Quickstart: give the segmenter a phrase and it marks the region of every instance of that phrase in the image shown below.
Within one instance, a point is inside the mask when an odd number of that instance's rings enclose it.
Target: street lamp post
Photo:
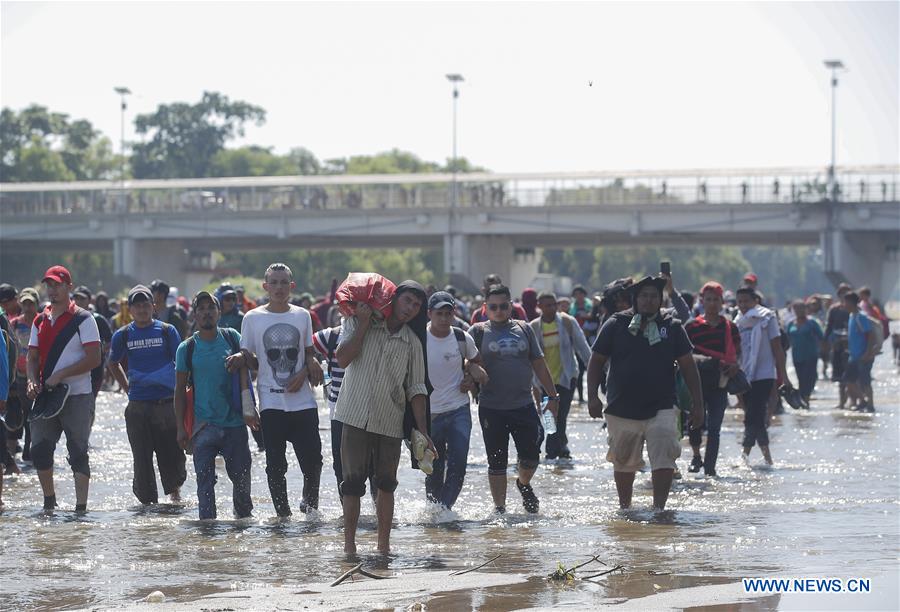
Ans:
[[[452,171],[453,179],[452,183],[453,187],[451,204],[455,209],[457,202],[457,194],[456,175],[458,170],[457,165],[457,102],[459,95],[458,84],[464,80],[461,74],[447,74],[446,77],[453,85],[453,123],[452,127],[453,131],[452,138]]]
[[[831,160],[828,172],[828,186],[832,200],[837,200],[836,177],[836,91],[838,83],[837,75],[839,70],[843,70],[845,65],[839,60],[825,60],[824,65],[831,70],[831,138]]]
[[[131,91],[126,87],[115,87],[114,91],[121,96],[121,115],[120,148],[121,161],[120,170],[120,179],[124,184],[125,176],[125,112],[127,108],[126,96],[131,94]]]
[[[448,245],[450,252],[447,257],[449,265],[447,270],[451,273],[456,273],[456,259],[453,255],[453,250],[458,247],[454,243],[454,238],[455,210],[458,204],[458,193],[457,174],[458,170],[457,145],[457,102],[459,95],[458,84],[464,81],[462,75],[456,73],[446,74],[446,78],[452,83],[453,89],[452,155],[452,169],[451,204],[450,223]]]

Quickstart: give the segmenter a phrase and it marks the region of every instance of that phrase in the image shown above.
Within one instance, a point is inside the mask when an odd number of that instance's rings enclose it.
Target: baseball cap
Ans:
[[[717,294],[719,298],[723,298],[724,294],[724,290],[721,284],[714,281],[709,281],[703,285],[699,293],[701,296],[708,291],[712,291]]]
[[[76,288],[73,292],[73,295],[75,295],[86,298],[89,300],[91,299],[92,295],[89,289],[86,286],[82,285]]]
[[[0,284],[0,301],[5,302],[16,298],[18,292],[15,287],[6,283],[2,283],[4,284]]]
[[[454,297],[449,292],[443,291],[435,291],[430,297],[428,301],[428,310],[436,310],[448,306],[455,309],[456,303]]]
[[[46,272],[42,280],[42,282],[49,279],[67,285],[72,283],[70,272],[64,267],[60,265],[56,265],[49,268]]]
[[[145,286],[140,284],[133,287],[128,294],[128,302],[129,306],[140,301],[144,301],[153,302],[152,292]]]
[[[191,305],[192,310],[197,308],[198,305],[201,300],[208,299],[214,304],[217,309],[220,309],[220,304],[218,299],[208,291],[201,291],[194,295]]]
[[[752,273],[747,273],[743,278],[744,281],[748,282],[757,283],[758,279],[757,275],[751,272]]]
[[[34,304],[38,304],[40,300],[37,291],[32,288],[28,287],[23,289],[19,294],[18,299],[19,302],[31,300]]]
[[[170,288],[167,283],[160,279],[156,279],[150,283],[150,287],[149,287],[152,293],[162,293],[168,296]]]

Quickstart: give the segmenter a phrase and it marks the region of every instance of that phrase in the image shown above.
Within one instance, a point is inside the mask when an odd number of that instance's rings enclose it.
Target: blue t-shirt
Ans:
[[[156,319],[151,324],[145,327],[139,327],[133,322],[127,326],[116,331],[112,338],[110,358],[111,362],[121,362],[127,355],[127,370],[129,382],[129,399],[137,401],[153,401],[173,397],[175,382],[175,371],[174,367],[175,353],[181,339],[174,326],[168,326],[168,340],[164,336],[163,324]],[[125,339],[127,329],[127,348]]]
[[[848,339],[849,361],[857,361],[865,354],[868,344],[867,334],[872,331],[872,321],[864,314],[860,312],[850,315],[848,325]]]
[[[226,370],[225,359],[232,354],[232,347],[222,334],[230,332],[239,346],[240,334],[234,330],[219,329],[216,339],[210,342],[201,339],[198,333],[194,334],[195,345],[192,357],[194,393],[194,407],[195,421],[202,421],[222,427],[236,427],[245,425],[240,410],[234,410],[231,405],[232,389],[232,374]],[[181,372],[188,372],[187,361],[187,339],[178,346],[176,357],[176,371]]]
[[[790,338],[792,358],[795,363],[803,363],[811,361],[817,361],[819,354],[819,346],[824,337],[823,332],[818,322],[813,319],[808,318],[802,325],[798,325],[797,321],[793,321],[788,325],[787,330]]]

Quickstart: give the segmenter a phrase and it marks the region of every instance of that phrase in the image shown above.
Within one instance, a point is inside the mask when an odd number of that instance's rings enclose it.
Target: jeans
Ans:
[[[215,461],[216,455],[220,455],[225,459],[226,472],[233,485],[233,496],[234,514],[237,519],[250,516],[253,506],[250,495],[251,477],[251,458],[248,443],[247,429],[245,425],[224,428],[213,424],[206,424],[193,436],[193,459],[197,482],[197,490],[200,519],[216,519],[215,486],[217,479]]]
[[[156,401],[130,400],[125,411],[126,431],[132,451],[134,467],[133,491],[138,500],[144,504],[156,503],[159,499],[153,462],[154,454],[165,494],[169,495],[181,488],[186,479],[185,456],[177,441],[177,428],[172,398]]]
[[[817,380],[817,359],[807,360],[809,361],[794,362],[795,369],[799,385],[799,392],[804,399],[808,399],[813,391]]]
[[[287,492],[286,474],[288,467],[286,456],[287,442],[291,443],[304,477],[303,502],[314,509],[318,507],[320,479],[323,462],[321,450],[321,440],[318,429],[318,410],[311,409],[289,412],[273,409],[266,409],[261,412],[262,431],[265,443],[266,469],[268,484],[276,512],[282,516],[290,514]]]
[[[428,500],[450,509],[455,502],[461,490],[466,472],[472,422],[469,404],[445,413],[432,415],[431,428],[431,437],[438,452],[438,458],[433,461],[433,473],[426,476],[425,485]]]
[[[704,473],[711,473],[715,471],[720,442],[720,431],[728,403],[726,390],[717,388],[713,389],[703,388],[703,394],[705,409],[705,427],[707,431],[707,439],[706,452],[704,460]],[[699,446],[702,439],[702,428],[690,430],[689,437],[692,446]]]
[[[567,420],[574,394],[575,388],[575,379],[573,379],[568,389],[560,385],[556,385],[556,391],[559,396],[559,410],[556,419],[557,432],[546,437],[546,441],[545,450],[547,459],[554,459],[560,456],[566,457],[570,455],[568,444],[568,439],[566,434]]]
[[[744,420],[745,428],[744,437],[742,445],[745,449],[751,448],[758,443],[760,447],[769,446],[769,439],[767,429],[767,411],[769,399],[775,381],[772,379],[756,380],[751,383],[751,390],[743,395],[745,410],[745,416]]]

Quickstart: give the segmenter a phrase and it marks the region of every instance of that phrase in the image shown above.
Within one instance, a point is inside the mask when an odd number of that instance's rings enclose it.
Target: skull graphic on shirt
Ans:
[[[266,359],[272,371],[273,377],[279,386],[285,387],[290,379],[296,372],[299,359],[300,345],[300,332],[296,327],[285,323],[279,323],[269,327],[264,333],[263,338]]]

